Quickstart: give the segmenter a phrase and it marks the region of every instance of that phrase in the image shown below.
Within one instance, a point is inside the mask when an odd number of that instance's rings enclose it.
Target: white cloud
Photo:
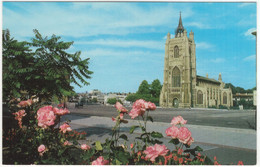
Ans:
[[[252,32],[256,31],[256,28],[251,28],[247,30],[244,34],[244,36],[248,37],[250,39],[255,39],[255,38],[252,34]]]
[[[155,49],[164,50],[164,42],[162,41],[149,41],[133,40],[129,40],[111,39],[97,39],[99,40],[85,41],[76,41],[75,44],[88,45],[103,45],[115,47],[129,48],[134,47],[139,47],[144,48]]]
[[[199,42],[197,43],[196,44],[196,48],[199,49],[214,49],[215,47],[215,46],[209,43],[205,42]]]
[[[252,61],[256,60],[256,55],[252,55],[247,57],[246,57],[242,60],[247,61]]]
[[[69,6],[59,5],[59,3],[50,2],[34,3],[22,3],[24,4],[15,3],[19,8],[23,8],[23,11],[19,10],[11,9],[3,5],[3,27],[8,28],[13,32],[15,32],[17,36],[24,37],[32,36],[32,29],[39,29],[40,32],[47,35],[52,35],[50,32],[57,35],[63,35],[76,37],[97,35],[104,34],[114,34],[121,35],[131,33],[145,32],[154,31],[157,26],[168,25],[174,20],[178,20],[178,14],[173,14],[178,12],[172,4],[155,7],[154,6],[148,7],[145,11],[139,4],[139,6],[134,3],[100,3],[76,2]],[[191,9],[186,9],[182,12],[186,14],[182,17],[189,17],[192,13]],[[145,31],[142,28],[146,27]],[[149,29],[148,27],[153,27]]]
[[[196,27],[200,29],[208,29],[212,28],[208,25],[198,22],[189,22],[186,24],[187,26]]]
[[[246,26],[256,26],[256,20],[257,22],[256,17],[256,13],[251,13],[253,14],[241,16],[240,21],[236,24],[239,26],[245,27]]]
[[[146,51],[134,51],[136,50],[126,51],[122,50],[110,49],[97,48],[97,49],[86,50],[82,52],[81,57],[86,58],[90,57],[90,58],[103,56],[114,57],[123,57],[121,58],[128,57],[133,57],[137,58],[141,56],[156,57],[163,57],[164,59],[164,54],[157,53]]]

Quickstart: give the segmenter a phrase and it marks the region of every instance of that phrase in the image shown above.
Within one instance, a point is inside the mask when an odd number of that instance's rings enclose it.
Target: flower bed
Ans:
[[[133,105],[132,110],[128,111],[123,105],[117,102],[115,106],[117,110],[117,116],[111,119],[116,123],[112,130],[111,138],[107,138],[104,143],[97,141],[90,143],[85,143],[81,144],[77,141],[85,139],[86,132],[78,132],[72,129],[69,124],[70,120],[60,125],[60,118],[64,115],[69,114],[69,111],[60,104],[57,108],[52,106],[42,106],[32,99],[21,101],[18,99],[9,102],[9,108],[17,122],[15,126],[3,132],[3,145],[7,148],[3,153],[3,164],[55,164],[64,165],[68,164],[105,165],[208,165],[219,164],[215,157],[213,161],[206,156],[201,154],[203,150],[197,146],[191,149],[190,147],[194,141],[192,134],[184,125],[188,122],[180,116],[173,117],[170,126],[165,131],[166,135],[172,138],[169,142],[173,145],[175,149],[171,150],[166,147],[160,139],[163,138],[163,134],[153,131],[148,133],[146,126],[148,121],[153,122],[153,118],[149,116],[149,112],[155,112],[156,108],[155,104],[141,99],[137,100]],[[135,138],[134,142],[129,145],[119,143],[118,139],[128,141],[128,136],[120,131],[120,125],[129,122],[123,118],[126,113],[133,119],[138,119],[138,125],[135,125],[130,128],[130,135],[138,128],[143,132]],[[238,164],[244,164],[240,160]]]

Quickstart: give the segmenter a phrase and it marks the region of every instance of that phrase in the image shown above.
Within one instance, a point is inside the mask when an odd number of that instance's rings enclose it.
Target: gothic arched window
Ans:
[[[203,104],[203,95],[202,91],[199,90],[197,93],[197,104]]]
[[[225,91],[223,94],[223,104],[227,104],[227,93]]]
[[[174,67],[174,68],[172,72],[172,87],[180,87],[181,86],[180,81],[180,69],[179,71],[178,67]]]
[[[179,56],[179,47],[176,45],[174,48],[174,58],[178,58]]]

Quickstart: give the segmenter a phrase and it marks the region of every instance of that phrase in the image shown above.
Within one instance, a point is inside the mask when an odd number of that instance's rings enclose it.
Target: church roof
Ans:
[[[213,83],[218,84],[222,84],[220,82],[214,79],[210,78],[208,78],[197,75],[197,80],[199,80]]]

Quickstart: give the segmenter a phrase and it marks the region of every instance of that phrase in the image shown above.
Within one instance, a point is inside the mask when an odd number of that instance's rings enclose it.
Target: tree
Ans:
[[[70,96],[74,94],[73,87],[69,84],[73,83],[81,87],[81,84],[88,85],[89,83],[85,80],[92,78],[89,76],[93,73],[88,68],[89,58],[81,60],[80,56],[81,52],[71,53],[67,53],[66,50],[69,49],[73,42],[66,42],[60,41],[61,37],[53,35],[50,38],[46,37],[42,37],[38,30],[34,30],[35,36],[30,43],[28,42],[18,42],[10,38],[10,34],[8,30],[3,30],[3,82],[5,89],[5,95],[9,95],[12,97],[19,97],[20,93],[18,89],[26,91],[26,94],[30,96],[34,95],[38,96],[42,100],[51,100],[54,96],[61,98],[64,96]],[[9,83],[15,85],[14,89],[7,89]],[[32,47],[36,50],[33,53],[28,47]]]
[[[122,105],[122,102],[119,98],[118,100],[115,98],[108,98],[107,101],[107,103],[112,105],[115,104],[117,103],[115,102],[120,102]]]
[[[2,67],[3,73],[2,72],[3,81],[3,101],[7,101],[7,100],[12,98],[13,97],[19,97],[21,93],[20,90],[24,90],[27,86],[27,82],[25,82],[25,78],[29,76],[27,75],[33,70],[32,65],[33,63],[34,65],[33,55],[27,44],[27,42],[19,42],[13,38],[11,38],[9,30],[7,29],[8,30],[3,30],[2,39],[3,42],[2,47],[2,58],[3,64],[2,62],[3,68]]]
[[[223,88],[229,88],[229,86],[232,90],[232,94],[241,93],[253,93],[253,90],[256,90],[256,87],[253,87],[255,88],[245,90],[244,88],[240,87],[236,87],[231,84],[232,83],[228,83],[224,85],[226,86]]]
[[[137,92],[135,93],[140,94],[150,94],[150,86],[146,80],[143,80],[139,87]]]
[[[157,79],[153,81],[151,85],[150,86],[146,80],[145,80],[141,83],[137,92],[132,94],[128,94],[126,98],[127,101],[134,102],[138,99],[144,99],[144,100],[152,102],[158,105],[159,105],[159,98],[162,85],[158,79]]]
[[[157,79],[153,81],[151,85],[151,93],[153,97],[159,97],[160,95],[160,93],[162,86],[159,80]]]
[[[226,83],[224,88],[229,88],[230,87],[232,91],[232,94],[236,94],[237,92],[236,87],[234,86],[230,83]]]

